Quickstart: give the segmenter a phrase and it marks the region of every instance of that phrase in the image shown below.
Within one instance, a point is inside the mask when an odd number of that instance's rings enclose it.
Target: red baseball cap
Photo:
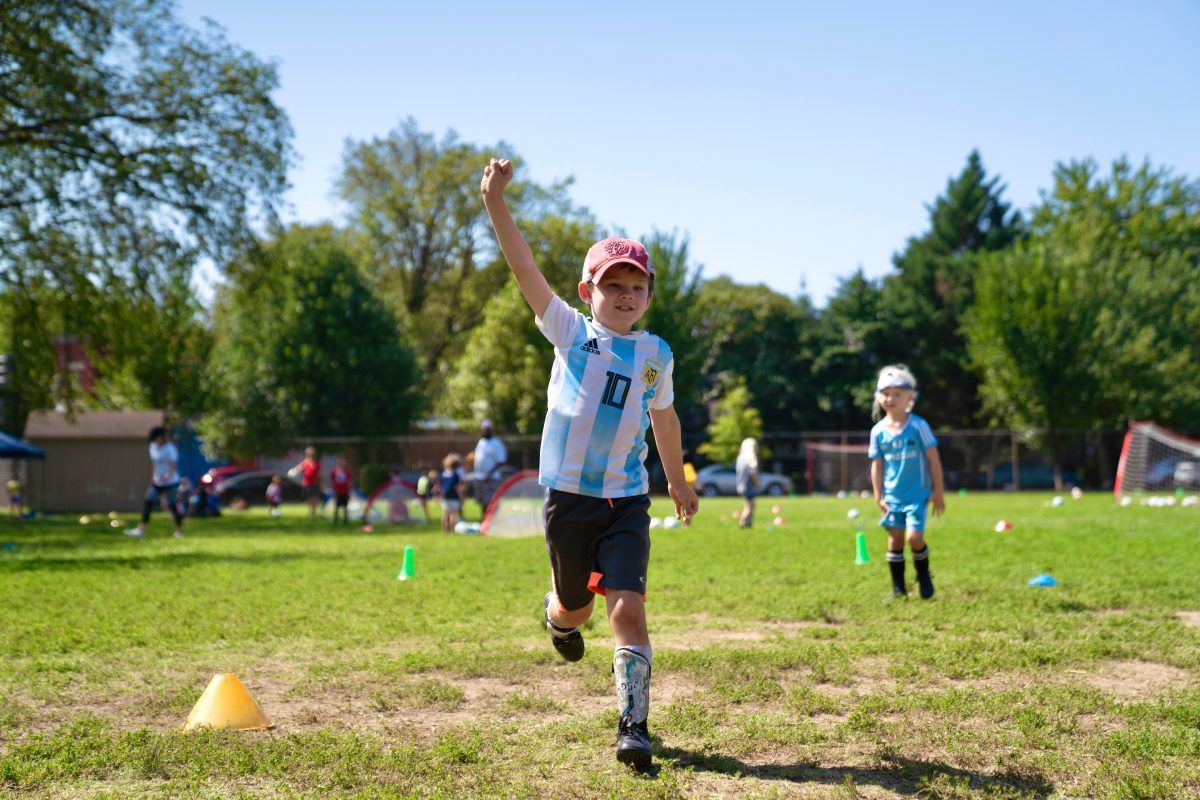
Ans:
[[[594,244],[590,247],[585,259],[582,275],[583,282],[594,282],[610,267],[617,264],[628,264],[650,276],[655,276],[655,268],[650,259],[646,249],[640,242],[619,237],[609,237]]]

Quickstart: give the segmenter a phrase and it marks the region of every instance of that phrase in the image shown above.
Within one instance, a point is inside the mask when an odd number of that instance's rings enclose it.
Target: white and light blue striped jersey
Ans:
[[[932,486],[925,450],[938,444],[928,423],[920,416],[910,413],[907,423],[898,433],[892,434],[887,429],[887,419],[882,419],[872,427],[868,449],[868,458],[884,460],[884,500],[890,503],[907,504],[921,504],[929,499]]]
[[[554,296],[537,326],[556,349],[547,395],[548,409],[541,442],[539,483],[554,489],[597,498],[619,498],[648,493],[649,485],[644,462],[647,450],[645,439],[650,410],[663,410],[673,405],[673,355],[668,345],[659,337],[644,331],[621,335],[603,326]]]

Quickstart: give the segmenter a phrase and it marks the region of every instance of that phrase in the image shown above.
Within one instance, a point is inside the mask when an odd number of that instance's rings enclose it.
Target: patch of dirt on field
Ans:
[[[703,649],[714,645],[729,644],[751,644],[765,642],[773,638],[793,636],[801,631],[814,628],[831,629],[838,628],[836,624],[818,621],[766,621],[754,624],[748,630],[746,621],[714,617],[706,613],[687,617],[673,617],[668,620],[671,628],[681,625],[683,630],[655,631],[652,635],[653,645],[671,649],[686,650]]]
[[[580,687],[575,676],[544,673],[518,681],[487,677],[440,676],[425,674],[408,685],[430,680],[462,693],[462,699],[448,707],[431,704],[405,704],[381,698],[380,691],[391,687],[381,687],[378,682],[357,684],[351,679],[341,679],[320,697],[289,698],[285,687],[267,687],[256,698],[278,730],[287,732],[326,727],[355,730],[402,726],[417,736],[435,737],[446,729],[475,721],[518,718],[536,723],[582,714],[597,714],[612,708],[615,701],[615,691],[602,695],[593,694]],[[666,705],[691,695],[697,688],[682,675],[655,676],[652,688],[653,704]]]
[[[1197,683],[1197,679],[1185,670],[1160,663],[1141,661],[1104,662],[1083,668],[1072,668],[1041,673],[1001,673],[978,679],[952,680],[944,682],[944,686],[999,691],[1027,689],[1039,686],[1057,686],[1071,683],[1088,685],[1113,694],[1121,701],[1140,701],[1154,698],[1173,688],[1184,688]]]
[[[1177,616],[1184,625],[1190,627],[1195,627],[1200,628],[1200,611],[1177,611]]]
[[[1151,699],[1170,689],[1185,687],[1195,683],[1195,679],[1186,671],[1179,668],[1159,663],[1140,661],[1124,661],[1110,664],[1090,670],[1083,680],[1091,686],[1113,693],[1121,700],[1138,701]]]

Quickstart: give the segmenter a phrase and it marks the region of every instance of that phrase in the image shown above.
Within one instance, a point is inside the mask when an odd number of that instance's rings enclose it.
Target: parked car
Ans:
[[[271,470],[251,470],[236,475],[216,483],[214,490],[221,506],[228,507],[239,499],[252,506],[266,503],[265,492],[274,475],[279,474]],[[300,502],[304,499],[302,486],[285,476],[282,482],[283,494],[283,502]]]
[[[1172,490],[1178,487],[1186,489],[1200,488],[1200,462],[1184,456],[1170,456],[1153,463],[1147,471],[1145,478],[1145,488],[1151,490]]]
[[[710,465],[698,470],[695,490],[704,496],[737,495],[735,466],[725,465]],[[793,481],[784,474],[759,471],[759,493],[775,496],[780,496],[793,493],[795,489]]]
[[[235,465],[212,467],[201,477],[200,481],[205,484],[212,486],[224,480],[231,478],[236,475],[249,471],[250,467]]]
[[[1053,467],[1037,462],[1023,463],[1019,465],[1018,481],[1021,489],[1055,489]],[[994,467],[989,488],[998,489],[1015,489],[1011,461]],[[1082,478],[1076,473],[1069,470],[1061,470],[1061,476],[1063,487],[1082,486]],[[989,486],[987,473],[980,473],[979,480],[982,486]]]

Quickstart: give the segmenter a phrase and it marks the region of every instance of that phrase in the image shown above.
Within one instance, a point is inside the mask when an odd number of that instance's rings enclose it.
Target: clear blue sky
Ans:
[[[408,115],[439,138],[450,128],[477,145],[508,141],[526,161],[528,176],[539,183],[574,175],[573,198],[603,222],[637,236],[655,229],[685,231],[706,277],[725,274],[796,296],[803,282],[819,305],[860,264],[869,276],[884,275],[908,237],[927,229],[927,207],[977,147],[989,172],[1003,177],[1008,200],[1025,210],[1049,184],[1055,162],[1091,156],[1106,165],[1122,153],[1200,179],[1200,1],[1184,0],[1145,3],[1020,0],[1013,2],[697,3],[514,3],[272,0],[180,0],[182,17],[194,25],[207,16],[226,28],[230,40],[280,65],[278,101],[291,117],[302,162],[291,173],[289,220],[342,220],[344,212],[330,192],[346,141],[385,135]]]

